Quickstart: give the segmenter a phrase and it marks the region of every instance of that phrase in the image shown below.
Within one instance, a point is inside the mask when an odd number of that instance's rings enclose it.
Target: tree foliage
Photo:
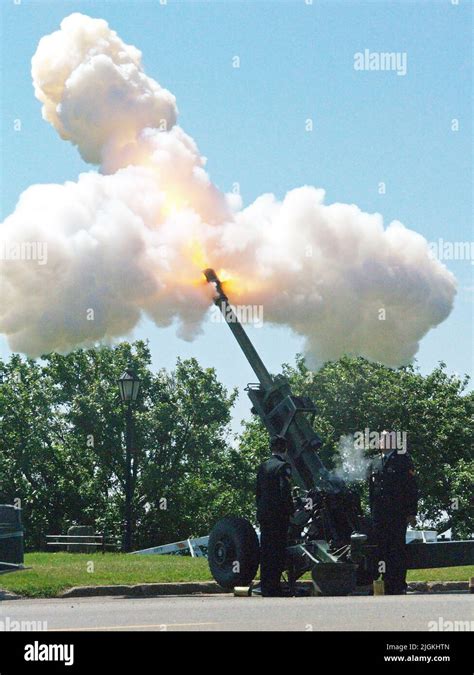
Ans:
[[[116,381],[126,367],[131,366],[141,378],[140,396],[134,407],[135,437],[132,467],[134,479],[134,546],[146,546],[206,532],[215,518],[231,508],[238,495],[231,490],[229,478],[232,452],[228,439],[228,425],[235,392],[229,393],[217,380],[214,370],[201,368],[195,359],[179,361],[171,374],[163,370],[153,375],[149,347],[141,341],[133,344],[123,343],[116,347],[76,351],[64,356],[50,353],[39,363],[13,355],[7,363],[0,362],[1,385],[0,390],[0,500],[9,504],[21,499],[28,546],[38,548],[44,546],[44,535],[63,533],[70,524],[92,524],[98,530],[121,537],[123,527],[125,482],[124,415]]]
[[[444,529],[453,526],[455,534],[465,536],[474,532],[472,489],[474,482],[474,392],[467,390],[469,379],[447,374],[445,364],[441,362],[428,376],[422,376],[414,366],[392,369],[358,358],[345,357],[336,362],[327,363],[319,372],[310,372],[300,356],[294,367],[285,364],[284,372],[296,392],[310,395],[316,403],[318,414],[315,425],[325,442],[321,452],[327,466],[335,465],[337,444],[341,436],[364,431],[396,430],[407,434],[408,448],[416,466],[421,495],[420,515],[424,524]]]
[[[88,524],[121,538],[123,530],[125,481],[124,414],[116,381],[126,367],[132,366],[142,380],[139,398],[134,407],[135,432],[133,459],[134,504],[134,547],[145,547],[206,533],[219,517],[234,513],[254,519],[254,484],[258,464],[268,456],[268,435],[257,418],[245,423],[240,439],[233,439],[228,428],[236,392],[230,392],[218,381],[214,370],[202,368],[195,359],[178,360],[174,370],[153,372],[148,345],[141,341],[75,352],[65,355],[51,354],[36,362],[13,355],[0,363],[0,502],[11,503],[21,499],[28,547],[44,548],[46,534],[64,533],[71,524]],[[474,475],[473,442],[474,437],[473,392],[466,392],[468,380],[446,374],[444,363],[424,377],[413,366],[394,370],[360,359],[346,358],[325,365],[319,372],[310,372],[300,356],[294,366],[285,365],[283,371],[296,393],[311,395],[319,410],[314,424],[325,441],[321,453],[328,467],[335,466],[339,437],[360,431],[390,429],[407,432],[410,451],[416,464],[422,496],[421,513],[424,523],[444,529],[451,526],[458,537],[470,536],[474,529],[472,490]]]

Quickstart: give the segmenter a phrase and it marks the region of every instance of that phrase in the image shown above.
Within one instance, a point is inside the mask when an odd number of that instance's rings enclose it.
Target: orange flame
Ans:
[[[264,285],[260,280],[252,279],[246,276],[244,277],[233,269],[231,270],[217,265],[207,253],[203,244],[200,240],[195,237],[189,240],[185,251],[185,255],[192,265],[193,271],[191,276],[180,277],[180,283],[187,285],[200,286],[208,284],[203,274],[203,270],[211,266],[214,269],[222,284],[224,290],[231,300],[237,301],[239,300],[244,301],[249,296],[261,295],[265,290]]]

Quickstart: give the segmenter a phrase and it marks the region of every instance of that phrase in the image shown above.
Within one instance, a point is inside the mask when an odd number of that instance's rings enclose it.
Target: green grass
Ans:
[[[424,581],[434,581],[438,582],[449,581],[469,581],[470,577],[474,577],[474,566],[458,566],[460,567],[455,567],[432,569],[408,570],[407,579],[409,582]]]
[[[176,556],[146,555],[130,555],[119,553],[96,553],[84,554],[60,552],[56,553],[30,553],[25,555],[25,565],[31,569],[0,575],[0,587],[28,597],[55,597],[65,590],[74,586],[125,585],[145,583],[197,581],[212,580],[206,559]]]
[[[0,587],[28,597],[54,597],[74,586],[121,585],[161,582],[207,581],[212,579],[208,567],[206,559],[174,556],[136,555],[129,555],[118,553],[102,553],[85,554],[57,552],[59,553],[30,553],[25,555],[25,563],[30,569],[0,576]],[[466,581],[474,575],[474,566],[408,571],[408,581]],[[93,563],[92,569],[88,563]]]

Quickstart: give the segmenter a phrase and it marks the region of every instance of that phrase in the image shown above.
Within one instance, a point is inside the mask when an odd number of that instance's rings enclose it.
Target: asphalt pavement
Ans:
[[[27,599],[0,602],[0,626],[10,630],[20,622],[23,629],[110,631],[207,631],[226,630],[249,631],[347,631],[352,630],[375,631],[405,631],[474,630],[474,597],[467,593],[445,593],[445,594],[372,597],[368,596],[279,598],[237,597],[225,595],[156,597],[142,599],[118,597],[31,600]]]

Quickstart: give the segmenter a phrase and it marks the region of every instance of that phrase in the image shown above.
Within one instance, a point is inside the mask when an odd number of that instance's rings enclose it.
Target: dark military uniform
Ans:
[[[407,453],[398,453],[395,449],[387,456],[378,457],[372,460],[369,470],[369,501],[373,522],[375,539],[378,546],[378,560],[385,563],[384,581],[386,594],[398,594],[406,592],[406,541],[407,519],[411,516],[416,516],[417,512],[418,490],[412,461]]]
[[[290,516],[294,510],[290,483],[291,467],[279,454],[275,454],[260,466],[257,476],[256,498],[257,502],[257,519],[260,525],[261,566],[260,571],[262,596],[281,596],[280,578],[285,566],[285,554]]]

